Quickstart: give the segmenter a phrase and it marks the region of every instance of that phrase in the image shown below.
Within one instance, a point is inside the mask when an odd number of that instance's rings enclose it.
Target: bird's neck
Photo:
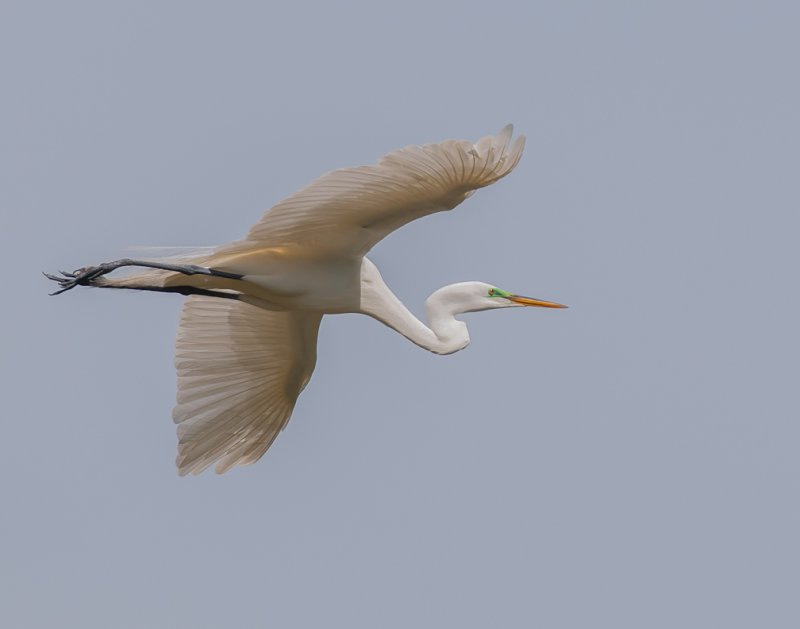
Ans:
[[[422,348],[437,354],[450,354],[465,348],[470,342],[466,324],[454,318],[457,313],[436,299],[436,292],[426,302],[426,314],[430,328],[412,314],[385,284],[377,268],[365,257],[361,272],[361,312],[379,320]]]

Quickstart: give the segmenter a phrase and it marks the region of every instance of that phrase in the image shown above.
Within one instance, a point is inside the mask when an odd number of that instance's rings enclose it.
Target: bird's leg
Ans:
[[[188,286],[177,286],[163,287],[140,285],[142,286],[132,285],[121,286],[111,285],[101,285],[98,287],[105,288],[125,289],[171,293],[177,293],[185,296],[198,295],[238,300],[242,297],[240,293],[199,288]]]
[[[121,267],[128,266],[139,266],[176,272],[191,275],[200,274],[231,279],[242,279],[243,275],[191,264],[172,264],[161,262],[125,259],[79,269],[71,273],[60,271],[61,276],[44,273],[48,279],[58,282],[61,288],[50,295],[58,295],[79,285],[90,285],[99,278]]]

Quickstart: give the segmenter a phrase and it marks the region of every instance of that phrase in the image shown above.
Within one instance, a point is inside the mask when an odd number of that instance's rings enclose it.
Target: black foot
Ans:
[[[103,268],[107,265],[101,265],[94,267],[85,267],[72,272],[59,271],[60,276],[46,273],[42,273],[49,279],[58,282],[61,288],[50,294],[51,296],[60,294],[69,290],[79,285],[91,285],[94,280],[115,269],[112,268]]]

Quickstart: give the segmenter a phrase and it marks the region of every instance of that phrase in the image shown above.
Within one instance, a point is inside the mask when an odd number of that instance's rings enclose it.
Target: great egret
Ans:
[[[496,182],[514,169],[523,153],[524,135],[510,144],[513,128],[509,124],[497,136],[481,138],[477,143],[450,140],[442,143],[407,147],[385,155],[374,165],[331,171],[271,208],[243,239],[185,259],[132,260],[125,259],[47,277],[60,283],[58,294],[79,285],[181,293],[189,296],[183,307],[176,347],[178,390],[173,416],[179,437],[177,463],[179,474],[199,473],[215,462],[218,473],[259,460],[288,422],[300,392],[307,385],[315,366],[318,329],[323,314],[364,313],[387,325],[421,347],[437,354],[449,354],[465,348],[470,341],[466,325],[454,317],[462,313],[519,306],[563,308],[560,304],[516,295],[489,284],[475,281],[452,284],[435,291],[424,304],[429,327],[417,319],[387,287],[378,270],[364,255],[386,235],[416,218],[456,207],[477,189]],[[111,270],[131,266],[144,268],[122,278],[105,277]]]

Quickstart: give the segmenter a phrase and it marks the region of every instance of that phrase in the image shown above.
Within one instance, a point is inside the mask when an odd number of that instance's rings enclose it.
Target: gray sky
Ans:
[[[301,3],[99,2],[4,2],[0,9],[1,129],[0,238],[5,281],[2,335],[2,427],[0,549],[0,623],[5,627],[155,628],[314,627],[780,628],[800,626],[798,416],[798,147],[800,143],[797,2],[505,2]],[[451,212],[420,221],[386,239],[371,255],[392,288],[418,314],[426,295],[446,283],[473,279],[571,305],[570,311],[519,310],[467,315],[473,345],[453,357],[433,357],[365,316],[327,317],[321,328],[318,368],[286,431],[257,466],[181,479],[175,471],[173,342],[181,299],[171,296],[79,290],[53,299],[39,270],[69,269],[119,257],[128,245],[208,245],[239,238],[264,209],[330,168],[367,163],[405,144],[493,134],[509,121],[529,137],[526,154],[514,174]]]

